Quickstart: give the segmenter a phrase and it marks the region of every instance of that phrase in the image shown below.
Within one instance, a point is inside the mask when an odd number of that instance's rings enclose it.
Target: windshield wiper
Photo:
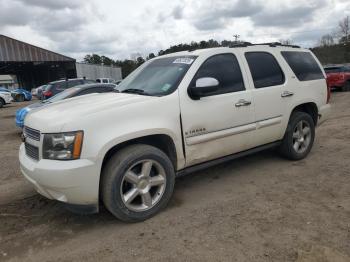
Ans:
[[[151,95],[149,94],[143,90],[141,89],[127,88],[129,89],[126,89],[120,92],[123,93],[130,93],[134,94],[147,95]]]

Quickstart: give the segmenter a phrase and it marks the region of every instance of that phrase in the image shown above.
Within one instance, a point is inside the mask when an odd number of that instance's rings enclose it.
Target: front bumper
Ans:
[[[13,100],[13,99],[11,95],[7,96],[4,96],[4,100],[6,104],[10,104]]]
[[[325,121],[329,118],[331,111],[331,105],[329,104],[328,104],[321,106],[319,109],[319,114],[318,125],[322,124]]]
[[[26,155],[23,142],[20,147],[19,154],[20,168],[22,173],[27,180],[33,184],[38,193],[48,198],[60,201],[69,204],[87,206],[95,206],[98,211],[99,178],[100,173],[97,169],[95,163],[89,160],[83,159],[68,161],[59,161],[43,159],[37,161],[32,159]]]

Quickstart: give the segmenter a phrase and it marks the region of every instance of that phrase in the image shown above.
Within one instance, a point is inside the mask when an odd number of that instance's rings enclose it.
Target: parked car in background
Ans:
[[[32,93],[22,88],[19,88],[12,91],[11,92],[12,98],[13,96],[14,101],[18,102],[29,101],[32,99]]]
[[[22,173],[33,185],[39,193],[51,199],[55,199],[86,212],[97,212],[101,203],[116,217],[126,222],[138,222],[152,217],[166,206],[173,193],[176,175],[181,176],[207,167],[276,146],[283,156],[293,161],[304,159],[312,148],[315,136],[315,128],[326,120],[330,113],[329,95],[324,72],[318,60],[310,50],[291,46],[266,44],[231,48],[215,48],[187,51],[160,56],[147,61],[125,79],[118,87],[119,93],[110,93],[83,97],[76,101],[72,99],[63,103],[56,103],[29,114],[25,120],[23,141],[18,154]]]
[[[44,91],[43,89],[42,98],[43,100],[47,99],[69,88],[80,85],[86,84],[90,84],[96,83],[95,81],[81,78],[76,79],[60,80],[52,82],[46,85]]]
[[[36,103],[30,105],[26,107],[20,109],[16,111],[15,122],[17,127],[23,128],[25,118],[29,111],[42,107],[46,105],[66,99],[79,96],[95,93],[101,93],[112,92],[117,91],[115,84],[98,84],[89,84],[81,85],[67,89],[56,95],[46,100]]]
[[[0,91],[5,92],[11,93],[11,90],[7,89],[9,88],[3,87],[1,85],[0,90]]]
[[[9,104],[13,101],[13,99],[10,92],[4,91],[0,91],[0,107],[1,109],[4,105]]]
[[[32,95],[37,97],[39,98],[41,96],[42,90],[46,85],[42,85],[36,88],[33,88],[31,91]]]
[[[115,84],[116,82],[114,79],[110,78],[99,78],[95,80],[97,81],[95,82],[100,83],[111,83]]]
[[[329,66],[324,68],[325,71],[327,76],[327,80],[328,86],[332,89],[338,89],[342,91],[350,91],[350,66],[346,65],[341,65],[339,66]]]

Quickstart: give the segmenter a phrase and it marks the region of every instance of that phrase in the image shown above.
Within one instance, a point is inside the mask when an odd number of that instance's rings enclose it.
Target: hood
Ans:
[[[69,124],[94,115],[97,122],[98,120],[98,115],[103,113],[105,111],[109,111],[113,110],[117,113],[119,111],[137,103],[141,103],[157,99],[157,97],[145,96],[141,95],[118,93],[103,93],[99,94],[93,94],[67,99],[43,106],[40,110],[31,110],[25,119],[25,125],[43,132],[60,132],[65,125],[69,126]]]

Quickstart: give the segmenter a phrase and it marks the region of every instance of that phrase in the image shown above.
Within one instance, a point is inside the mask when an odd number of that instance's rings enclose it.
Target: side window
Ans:
[[[300,81],[307,81],[320,79],[324,79],[323,73],[322,72],[319,66],[313,56],[308,52],[285,51],[280,52],[284,58],[289,65],[296,76]]]
[[[261,88],[279,85],[283,84],[285,80],[283,72],[277,61],[273,55],[269,53],[263,52],[246,52],[245,55],[254,83],[255,88]]]
[[[102,82],[104,83],[108,83],[108,79],[103,79]]]
[[[216,78],[219,82],[219,90],[209,95],[215,95],[227,93],[232,92],[236,92],[245,90],[244,84],[241,71],[236,57],[232,54],[218,54],[220,55],[215,55],[207,59],[201,66],[197,72],[193,80],[192,85],[195,85],[196,80],[203,77],[211,77]]]
[[[80,80],[70,80],[72,81],[68,81],[68,88],[70,88],[76,86],[80,84]]]
[[[61,81],[63,82],[56,83],[54,84],[54,88],[57,90],[63,90],[67,88],[67,82],[65,81]]]

